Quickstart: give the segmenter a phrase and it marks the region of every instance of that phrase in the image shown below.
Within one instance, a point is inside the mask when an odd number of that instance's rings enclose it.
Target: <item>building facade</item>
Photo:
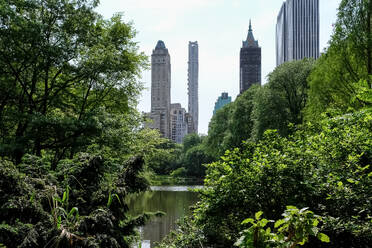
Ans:
[[[192,128],[189,132],[193,132],[198,133],[198,114],[199,110],[198,105],[198,76],[199,72],[198,53],[198,45],[197,41],[193,42],[189,42],[188,50],[189,54],[188,61],[188,111],[190,115],[192,118],[193,123]]]
[[[253,84],[261,84],[261,48],[258,44],[258,41],[254,39],[251,23],[250,21],[249,28],[247,38],[243,43],[242,47],[240,51],[240,94],[246,90]]]
[[[170,56],[168,50],[165,45],[163,41],[159,40],[151,56],[151,110],[150,117],[153,121],[151,128],[158,129],[163,136],[170,139],[171,134],[170,121],[171,99],[171,69]]]
[[[182,107],[180,103],[173,103],[175,104],[171,104],[170,119],[171,131],[171,135],[170,139],[175,142],[181,144],[183,141],[184,136],[188,133],[188,131],[187,114],[185,109],[183,108]]]
[[[216,112],[216,111],[220,109],[224,106],[229,103],[231,103],[231,96],[228,96],[228,93],[224,92],[218,97],[218,98],[215,104],[214,110],[213,112],[213,116]]]
[[[311,57],[317,59],[319,56],[319,0],[287,0],[282,6],[277,17],[276,32],[276,63],[279,65],[287,61],[298,60],[302,59],[306,57]]]

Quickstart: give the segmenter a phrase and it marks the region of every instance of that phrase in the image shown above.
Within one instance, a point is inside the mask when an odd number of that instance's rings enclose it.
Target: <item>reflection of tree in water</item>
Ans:
[[[143,211],[151,212],[162,211],[167,214],[164,216],[155,218],[143,228],[143,240],[151,240],[152,245],[154,241],[160,241],[163,237],[176,227],[175,223],[177,219],[191,212],[190,211],[189,207],[195,203],[198,199],[198,193],[186,191],[151,191],[129,196],[126,200],[128,204],[130,213],[134,215],[141,213]]]

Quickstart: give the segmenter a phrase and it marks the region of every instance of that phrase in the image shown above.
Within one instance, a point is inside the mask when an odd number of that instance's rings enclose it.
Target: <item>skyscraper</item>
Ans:
[[[256,83],[261,85],[261,47],[258,46],[258,41],[254,39],[252,28],[250,20],[248,33],[246,41],[242,41],[244,42],[240,51],[240,93],[241,93],[248,89],[251,85]]]
[[[153,121],[152,128],[158,129],[165,138],[170,138],[170,118],[171,96],[171,71],[170,56],[166,47],[163,41],[159,40],[151,56],[151,112],[150,117]]]
[[[198,109],[199,111],[198,104],[198,45],[197,41],[193,42],[192,43],[190,40],[188,49],[189,53],[188,68],[188,111],[190,116],[191,116],[193,124],[192,127],[193,130],[189,130],[189,132],[193,132],[197,133],[198,131]]]
[[[229,97],[227,92],[223,92],[218,98],[216,102],[215,101],[215,105],[214,109],[213,114],[215,114],[217,110],[221,109],[222,107],[229,103],[231,103],[231,97],[230,95]]]
[[[282,6],[277,17],[276,34],[276,60],[277,66],[286,61],[299,60],[307,57],[318,58],[319,56],[319,0],[287,0]]]

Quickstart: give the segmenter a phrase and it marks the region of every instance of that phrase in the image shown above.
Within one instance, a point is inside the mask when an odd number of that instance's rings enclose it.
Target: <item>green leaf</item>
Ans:
[[[258,220],[259,220],[261,216],[263,213],[264,212],[260,211],[255,214],[255,219]]]
[[[354,184],[356,182],[352,179],[351,178],[347,179],[348,182]]]
[[[277,220],[274,225],[275,228],[277,228],[281,226],[281,225],[285,223],[285,220],[283,219],[279,219],[281,220]]]
[[[66,217],[71,218],[75,213],[75,216],[78,216],[78,208],[77,207],[73,207],[68,214],[68,216]]]
[[[318,219],[314,219],[313,224],[314,228],[315,227],[319,224],[319,220]]]
[[[107,207],[110,207],[112,203],[112,196],[110,191],[107,204]]]
[[[65,191],[63,194],[62,202],[66,202],[65,201],[67,197],[67,193]]]
[[[289,205],[290,206],[286,206],[287,210],[292,210],[297,209],[297,207]]]
[[[245,219],[244,222],[243,220],[241,224],[245,224],[249,223],[253,224],[254,223],[254,219],[250,218]]]
[[[269,221],[268,220],[264,218],[265,219],[263,219],[260,221],[261,225],[261,227],[265,227]]]
[[[319,237],[317,238],[323,242],[329,243],[330,241],[330,239],[326,234],[322,233],[318,233],[317,237]]]

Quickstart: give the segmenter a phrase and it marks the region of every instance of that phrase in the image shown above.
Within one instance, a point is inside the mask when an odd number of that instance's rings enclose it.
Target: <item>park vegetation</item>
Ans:
[[[235,101],[216,112],[209,125],[208,135],[205,139],[205,149],[214,158],[214,162],[208,164],[203,189],[198,190],[201,199],[193,208],[193,214],[179,221],[179,228],[166,237],[158,247],[252,247],[256,248],[279,247],[369,247],[372,242],[372,60],[372,0],[342,0],[338,10],[338,18],[328,47],[318,60],[307,59],[283,63],[268,75],[268,83],[263,86],[253,86],[239,96]]]
[[[99,1],[91,0],[64,1],[46,0],[0,0],[0,247],[130,247],[136,236],[136,227],[141,226],[151,217],[150,213],[130,217],[124,196],[148,189],[148,181],[144,171],[147,157],[144,152],[151,154],[156,151],[154,143],[159,142],[158,134],[142,127],[142,118],[135,108],[142,85],[137,81],[141,71],[147,67],[147,58],[138,49],[134,41],[135,31],[130,23],[123,22],[123,16],[117,14],[107,21],[94,11]]]
[[[124,22],[124,16],[117,14],[107,21],[94,11],[98,0],[0,0],[0,247],[131,247],[137,238],[136,228],[160,213],[143,213],[137,216],[128,215],[128,206],[124,199],[130,195],[147,190],[155,175],[204,178],[204,189],[198,189],[200,200],[193,208],[192,215],[179,221],[179,230],[171,233],[159,246],[168,248],[227,247],[369,247],[372,242],[372,59],[372,0],[342,0],[339,7],[338,18],[328,47],[318,60],[306,59],[284,63],[268,75],[268,83],[263,86],[254,86],[238,96],[236,100],[216,112],[209,125],[208,135],[189,134],[180,145],[161,137],[158,131],[147,129],[142,115],[136,110],[137,100],[142,88],[138,80],[141,71],[148,68],[147,57],[139,51],[134,39],[135,31],[131,23]]]

